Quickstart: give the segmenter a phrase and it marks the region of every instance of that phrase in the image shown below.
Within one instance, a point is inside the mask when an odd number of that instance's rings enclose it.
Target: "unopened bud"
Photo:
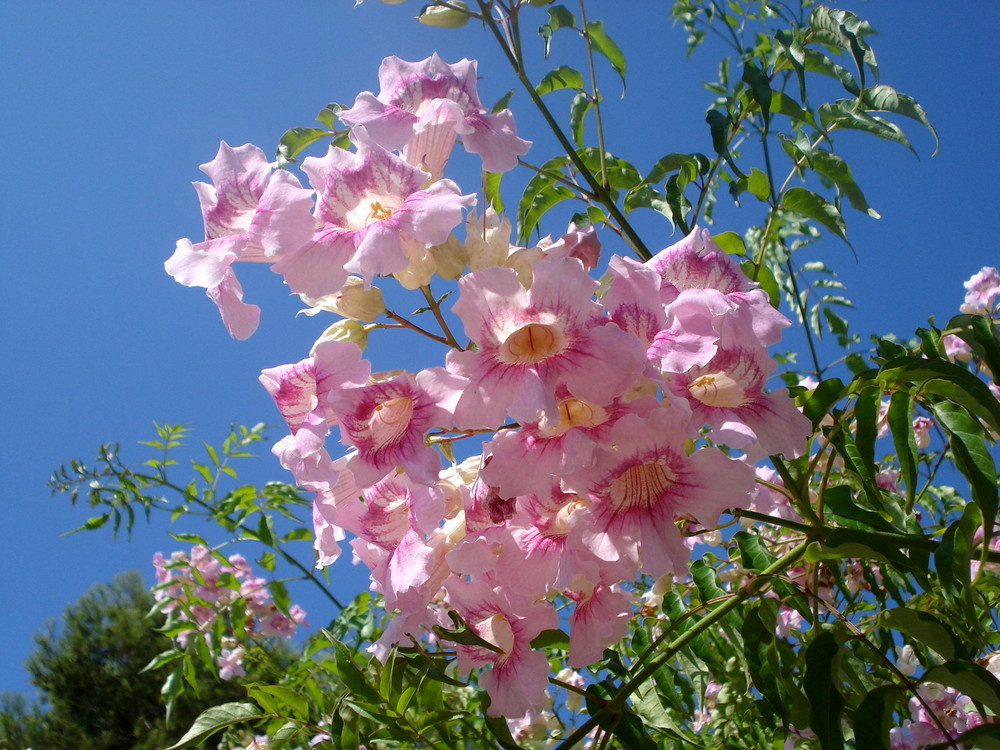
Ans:
[[[461,0],[450,0],[449,5],[454,7],[435,6],[433,5],[424,7],[416,20],[425,25],[446,28],[460,28],[466,24],[470,16],[468,12],[466,3]]]
[[[333,312],[344,317],[367,322],[373,321],[386,310],[381,291],[375,287],[365,288],[363,279],[356,276],[349,276],[339,292],[316,299],[310,298],[304,295],[298,295],[311,308],[300,312],[311,316],[323,311]]]
[[[439,245],[432,246],[431,251],[436,267],[436,274],[444,279],[451,280],[459,278],[465,269],[468,259],[468,253],[465,247],[452,233],[445,242]]]
[[[345,319],[336,322],[325,330],[313,345],[313,351],[309,352],[312,356],[316,346],[327,341],[351,342],[364,349],[367,343],[367,328],[355,320]]]

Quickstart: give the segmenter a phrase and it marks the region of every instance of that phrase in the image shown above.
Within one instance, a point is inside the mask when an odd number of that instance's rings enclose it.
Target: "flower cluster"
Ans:
[[[385,60],[379,96],[364,92],[342,116],[358,150],[305,159],[302,166],[317,194],[310,238],[276,242],[255,255],[218,241],[218,232],[200,245],[181,244],[167,268],[181,282],[222,279],[233,261],[265,259],[308,304],[352,317],[362,308],[369,310],[376,279],[392,275],[407,289],[425,286],[433,275],[457,280],[458,296],[451,311],[465,331],[463,346],[436,306],[443,335],[430,337],[451,347],[440,367],[376,372],[353,340],[320,339],[305,360],[264,370],[260,377],[290,429],[273,450],[301,487],[315,493],[314,520],[319,566],[333,563],[347,534],[355,557],[371,569],[372,586],[394,617],[373,650],[379,657],[461,620],[482,645],[455,644],[459,672],[482,669],[479,681],[491,697],[490,713],[533,723],[546,707],[549,659],[530,644],[544,630],[569,629],[569,667],[587,666],[624,635],[638,603],[629,584],[642,574],[656,579],[686,572],[691,550],[680,528],[690,523],[711,529],[726,510],[750,505],[754,486],[753,461],[770,454],[800,455],[812,429],[786,393],[765,388],[775,365],[766,352],[788,321],[701,228],[644,262],[611,255],[601,282],[589,274],[600,265],[601,247],[594,227],[573,225],[559,238],[528,249],[511,244],[509,222],[488,210],[468,218],[464,242],[450,234],[474,198],[440,175],[458,136],[489,172],[511,168],[529,145],[515,135],[510,113],[484,114],[475,89],[475,63],[448,65],[435,56],[420,63]],[[262,198],[279,172],[261,176],[255,167],[234,178],[248,198],[240,238],[266,222],[271,240],[293,223],[291,203],[280,217]],[[473,445],[464,461],[453,458],[460,445]],[[339,457],[331,444],[334,433],[347,451]]]
[[[219,676],[226,680],[245,675],[243,660],[245,654],[244,641],[255,636],[291,638],[299,625],[307,625],[305,611],[297,605],[291,605],[286,613],[281,611],[272,599],[266,580],[255,575],[246,560],[236,553],[227,559],[202,545],[195,545],[190,553],[174,552],[168,561],[158,552],[153,557],[157,584],[154,590],[154,597],[161,611],[167,614],[169,624],[191,626],[177,631],[174,636],[181,648],[185,648],[192,636],[202,635],[209,644],[217,647]],[[233,636],[237,633],[241,634],[240,640]]]
[[[922,682],[908,704],[910,716],[901,726],[892,728],[889,734],[892,750],[913,750],[930,745],[948,744],[965,732],[985,723],[986,719],[979,712],[973,700],[955,689],[931,682]],[[897,667],[904,675],[913,676],[921,666],[911,646],[897,647]],[[1000,678],[1000,654],[994,654],[985,663],[984,667],[995,676]]]

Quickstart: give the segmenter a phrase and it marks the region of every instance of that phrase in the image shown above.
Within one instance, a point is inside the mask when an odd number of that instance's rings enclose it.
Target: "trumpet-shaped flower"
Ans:
[[[349,273],[357,273],[369,284],[376,275],[400,272],[407,268],[409,254],[446,241],[451,231],[462,219],[462,208],[475,202],[474,195],[461,195],[457,186],[451,180],[441,180],[424,189],[428,175],[374,143],[363,127],[351,131],[358,150],[355,154],[332,146],[324,158],[304,158],[302,167],[318,192],[315,219],[320,225],[310,242],[274,265],[273,270],[283,275],[293,291],[315,298],[337,293],[343,287]]]
[[[425,435],[430,428],[448,425],[452,416],[439,402],[433,381],[422,373],[415,376],[405,374],[364,386],[342,389],[331,396],[331,402],[340,422],[342,441],[358,450],[348,463],[359,487],[369,487],[400,465],[415,481],[431,484],[437,481],[440,468],[440,458],[435,450],[425,442]]]
[[[811,432],[811,422],[797,409],[783,388],[771,394],[763,390],[767,376],[775,365],[759,351],[740,347],[722,348],[708,363],[672,377],[669,384],[674,394],[687,398],[692,409],[692,422],[710,424],[716,440],[742,450],[756,441],[766,455],[782,453],[790,457],[800,455]]]
[[[460,675],[474,667],[491,665],[480,677],[480,684],[490,696],[491,704],[487,714],[491,716],[522,716],[529,710],[540,710],[547,702],[548,661],[544,654],[532,650],[530,643],[541,631],[558,627],[558,617],[551,605],[536,602],[516,594],[507,587],[492,588],[482,581],[468,582],[453,576],[445,584],[449,603],[478,636],[493,646],[495,650],[481,646],[455,645]]]
[[[354,107],[341,114],[341,119],[349,125],[364,125],[379,144],[389,149],[402,149],[408,162],[426,169],[435,180],[439,178],[457,137],[461,135],[466,151],[481,155],[484,171],[505,172],[517,165],[517,157],[526,153],[531,143],[517,137],[512,114],[507,110],[488,115],[478,99],[476,62],[464,59],[454,64],[445,63],[436,53],[423,61],[410,63],[393,56],[384,59],[379,72],[380,93],[376,98],[370,91],[357,95]]]
[[[600,451],[590,469],[564,478],[564,488],[577,493],[591,502],[573,515],[573,526],[568,544],[585,546],[603,560],[625,561],[653,576],[684,569],[690,554],[674,522],[684,518],[693,518],[703,525],[713,525],[721,512],[729,508],[746,507],[753,484],[752,472],[746,464],[729,458],[716,449],[700,449],[689,455],[685,449],[685,437],[690,431],[685,412],[674,407],[661,407],[644,418],[634,414],[621,417],[612,430],[611,441],[614,447]]]
[[[490,268],[468,275],[459,282],[460,297],[453,310],[464,322],[466,334],[479,346],[477,351],[449,352],[448,371],[470,380],[458,401],[454,417],[458,426],[495,427],[508,415],[522,422],[536,422],[543,411],[550,420],[558,420],[556,388],[564,384],[569,394],[598,405],[608,404],[634,382],[645,364],[641,342],[601,316],[601,309],[591,298],[598,284],[586,274],[579,259],[571,258],[540,261],[534,265],[531,290],[524,290],[512,268]]]
[[[178,241],[175,253],[165,263],[166,271],[183,285],[204,287],[219,308],[228,331],[239,340],[249,337],[257,327],[260,308],[242,303],[242,289],[230,267],[236,261],[270,262],[305,245],[313,233],[312,202],[311,191],[304,189],[290,172],[272,170],[261,149],[250,144],[234,148],[223,142],[215,158],[200,168],[213,179],[213,184],[194,182],[201,204],[206,240],[195,245],[184,239]]]

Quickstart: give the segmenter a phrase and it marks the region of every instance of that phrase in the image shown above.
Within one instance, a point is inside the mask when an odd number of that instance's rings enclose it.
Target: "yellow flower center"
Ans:
[[[412,398],[404,397],[397,397],[384,401],[376,406],[369,420],[369,424],[376,450],[383,448],[396,442],[404,435],[412,417],[414,409]]]
[[[555,326],[541,323],[532,323],[521,327],[509,335],[500,347],[498,354],[500,361],[506,364],[535,364],[551,356],[561,353],[566,347],[565,338],[560,330]]]
[[[726,407],[733,408],[742,406],[747,400],[741,383],[733,378],[725,372],[718,372],[703,375],[691,382],[688,388],[693,397],[710,407]]]
[[[370,206],[370,211],[367,224],[377,221],[381,221],[389,218],[393,215],[394,211],[392,208],[385,206],[379,201],[371,201]]]
[[[562,401],[557,405],[559,419],[557,423],[551,424],[543,417],[539,429],[542,436],[548,438],[561,436],[571,429],[576,427],[589,428],[597,426],[608,420],[607,410],[599,406],[578,398],[570,398]]]
[[[649,508],[662,498],[675,482],[676,476],[672,470],[661,462],[654,461],[632,466],[621,473],[610,485],[608,496],[615,509],[622,512],[638,509]]]

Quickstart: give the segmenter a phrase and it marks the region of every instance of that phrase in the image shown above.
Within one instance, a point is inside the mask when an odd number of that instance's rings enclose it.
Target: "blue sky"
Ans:
[[[377,65],[386,54],[417,61],[437,50],[447,61],[478,57],[482,100],[489,105],[516,83],[479,28],[450,31],[421,27],[411,20],[420,4],[390,7],[372,0],[355,9],[351,0],[270,3],[220,0],[211,3],[108,0],[100,3],[0,2],[5,39],[0,55],[0,126],[6,148],[0,242],[8,264],[0,297],[4,359],[11,388],[3,402],[1,589],[9,609],[0,626],[0,690],[26,690],[29,684],[21,665],[32,649],[31,635],[91,586],[129,568],[151,577],[151,554],[182,547],[166,536],[166,524],[137,525],[131,543],[100,532],[61,537],[91,514],[49,494],[44,484],[54,467],[74,457],[91,459],[99,442],[120,441],[135,463],[148,456],[135,442],[152,437],[152,421],[192,424],[196,439],[220,442],[231,423],[278,422],[271,400],[256,381],[261,368],[302,359],[325,323],[293,316],[299,306],[263,267],[240,273],[249,299],[263,306],[261,330],[246,343],[230,340],[202,291],[176,285],[162,270],[179,237],[201,240],[200,213],[190,181],[204,179],[196,166],[213,158],[220,142],[259,144],[269,155],[286,128],[309,124],[327,101],[351,102],[358,90],[377,90]],[[933,140],[914,123],[904,123],[922,159],[897,146],[844,135],[839,143],[881,221],[851,214],[848,229],[859,259],[837,240],[823,240],[822,257],[839,272],[858,308],[850,317],[856,330],[909,334],[932,314],[943,320],[958,310],[963,281],[983,265],[1000,264],[995,187],[988,175],[996,164],[998,48],[992,35],[1000,22],[1000,3],[967,4],[967,14],[945,13],[941,3],[922,0],[845,1],[881,33],[873,42],[887,83],[921,100],[941,134],[941,153],[930,159]],[[703,50],[686,62],[683,30],[670,26],[667,2],[591,0],[588,9],[624,47],[629,64],[629,96],[619,103],[616,83],[606,70],[609,149],[643,166],[672,151],[711,150],[703,114],[712,99],[699,83],[714,74],[715,56]],[[537,141],[529,158],[540,163],[554,151],[520,94],[511,103],[522,136]],[[331,572],[335,593],[347,599],[364,585],[364,574],[343,558]],[[288,478],[265,448],[243,477],[251,482]],[[662,222],[643,222],[647,243],[657,249],[677,240]],[[316,596],[303,593],[300,599],[319,624],[332,614]],[[735,223],[717,223],[713,231],[737,230],[757,216],[727,213]],[[394,339],[389,344],[415,359],[408,339]],[[204,525],[187,521],[173,530],[206,532]],[[556,57],[575,40],[556,37]],[[545,72],[536,53],[532,78]],[[400,365],[384,360],[376,370]]]

